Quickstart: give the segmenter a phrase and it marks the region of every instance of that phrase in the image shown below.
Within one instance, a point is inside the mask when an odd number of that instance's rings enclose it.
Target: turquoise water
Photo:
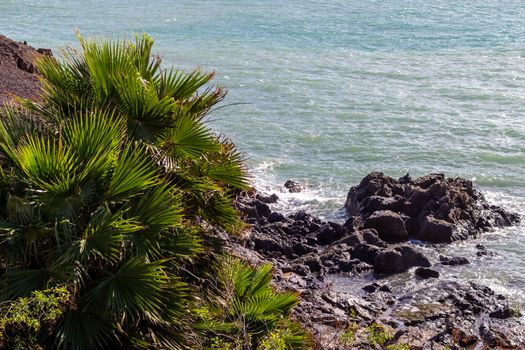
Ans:
[[[496,202],[525,214],[525,2],[521,1],[395,1],[243,1],[180,1],[158,0],[142,1],[0,0],[0,33],[39,47],[56,48],[75,41],[75,28],[88,35],[129,35],[133,32],[147,32],[157,39],[156,49],[164,56],[165,63],[217,71],[217,82],[229,90],[226,106],[213,114],[213,126],[231,137],[247,154],[257,187],[275,192],[290,177],[308,185],[307,191],[297,195],[282,194],[281,209],[306,208],[326,218],[343,220],[341,208],[348,188],[369,172],[379,170],[393,176],[439,172],[472,179]],[[501,254],[496,258],[474,260],[472,266],[449,273],[476,278],[525,300],[525,229],[523,225],[483,236],[481,242]],[[451,253],[472,256],[474,241],[443,248]]]

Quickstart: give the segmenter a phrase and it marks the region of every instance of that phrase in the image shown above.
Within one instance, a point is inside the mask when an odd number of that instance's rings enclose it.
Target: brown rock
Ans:
[[[449,243],[453,241],[454,226],[450,223],[443,220],[436,219],[431,215],[426,215],[419,223],[419,229],[417,233],[416,238],[420,240],[425,241],[436,243]]]
[[[380,238],[388,242],[399,242],[406,241],[408,237],[404,222],[400,215],[390,210],[382,210],[375,212],[365,220],[365,228],[375,229],[377,231]]]

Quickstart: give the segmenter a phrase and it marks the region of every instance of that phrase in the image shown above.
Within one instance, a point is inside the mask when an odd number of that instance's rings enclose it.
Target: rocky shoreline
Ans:
[[[393,336],[386,343],[410,345],[410,349],[486,349],[490,348],[525,349],[525,320],[519,307],[513,304],[504,296],[474,281],[442,278],[434,267],[441,265],[453,266],[468,264],[470,259],[462,257],[439,256],[439,261],[431,261],[422,251],[422,246],[431,248],[437,244],[449,244],[457,240],[474,239],[484,232],[518,223],[519,216],[487,202],[482,194],[473,188],[472,182],[464,179],[448,179],[442,174],[432,174],[412,180],[408,175],[398,180],[379,173],[371,173],[349,191],[345,205],[349,219],[343,224],[324,222],[302,210],[288,217],[272,210],[270,205],[279,200],[277,195],[265,196],[258,194],[238,198],[238,207],[251,227],[245,237],[230,240],[228,245],[231,252],[255,263],[270,262],[275,266],[275,284],[278,288],[298,291],[302,301],[295,311],[295,317],[313,333],[319,349],[361,349],[372,348],[367,331],[371,325],[379,324]],[[405,283],[389,284],[384,277],[408,271],[410,278]],[[370,280],[363,288],[341,288],[336,281],[343,277],[348,285],[354,280]],[[482,246],[478,245],[477,257],[493,254]],[[288,182],[285,187],[291,191],[300,190],[300,185]],[[352,328],[352,343],[342,341]]]
[[[250,228],[244,237],[222,236],[230,252],[256,264],[271,262],[275,268],[274,284],[277,288],[297,291],[302,299],[293,314],[315,337],[318,349],[372,349],[367,328],[380,323],[392,336],[388,343],[410,345],[410,349],[485,349],[489,348],[525,349],[525,320],[520,310],[505,297],[473,281],[440,277],[436,265],[456,266],[470,263],[465,257],[440,256],[438,261],[430,260],[421,250],[422,245],[432,248],[434,244],[450,244],[457,240],[473,239],[485,231],[514,224],[519,220],[518,216],[488,203],[469,181],[461,179],[447,179],[441,174],[433,174],[412,180],[409,175],[397,180],[379,173],[372,173],[349,191],[345,205],[349,219],[343,224],[323,221],[302,211],[287,216],[271,210],[271,204],[279,200],[277,195],[265,196],[257,193],[239,197],[237,204]],[[37,99],[40,83],[33,63],[36,58],[51,54],[50,50],[33,48],[0,35],[0,105],[9,101],[13,95]],[[349,283],[367,281],[362,287],[344,289],[337,283],[342,277]],[[403,273],[410,276],[408,280],[395,284],[385,277]],[[302,191],[300,184],[290,181],[284,187],[291,192]],[[476,256],[483,257],[494,254],[479,244]]]

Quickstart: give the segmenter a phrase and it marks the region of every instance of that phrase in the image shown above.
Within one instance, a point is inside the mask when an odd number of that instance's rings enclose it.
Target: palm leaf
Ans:
[[[103,314],[91,310],[91,312],[71,309],[65,315],[65,316],[58,326],[58,330],[56,338],[56,345],[57,349],[78,350],[106,349],[108,344],[115,340],[116,336],[114,326],[111,321],[103,317]]]
[[[126,146],[119,158],[114,170],[112,176],[106,195],[109,199],[122,199],[130,197],[147,190],[158,183],[158,181],[154,167],[150,159],[147,157],[143,147],[131,144]]]
[[[216,140],[212,132],[201,123],[200,123],[188,114],[183,114],[177,117],[173,127],[165,131],[163,135],[157,140],[157,144],[171,155],[178,158],[197,158],[207,152],[218,152],[220,149],[220,145]]]
[[[165,306],[165,300],[163,300],[162,291],[163,285],[167,284],[169,280],[164,271],[163,261],[158,261],[150,263],[145,262],[142,258],[137,257],[135,258],[130,258],[120,265],[116,273],[110,273],[105,277],[96,282],[96,284],[82,299],[83,310],[101,309],[111,314],[125,316],[133,318],[146,314],[153,318],[159,318]]]

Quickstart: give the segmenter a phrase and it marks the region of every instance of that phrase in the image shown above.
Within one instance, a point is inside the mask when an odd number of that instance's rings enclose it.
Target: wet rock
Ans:
[[[423,279],[435,278],[439,278],[440,275],[438,271],[428,268],[420,267],[415,270],[416,277],[417,276]]]
[[[481,244],[477,244],[476,247],[477,250],[476,255],[478,257],[488,257],[490,258],[496,256],[496,253],[493,252],[488,250],[485,246]]]
[[[410,246],[402,246],[394,248],[402,254],[404,260],[405,268],[408,269],[412,267],[420,266],[425,267],[430,267],[431,264],[427,257],[422,253],[418,251],[414,248]]]
[[[269,223],[272,223],[285,221],[286,218],[281,213],[277,212],[272,212],[267,218]]]
[[[452,238],[454,230],[453,225],[443,220],[436,219],[431,215],[426,215],[419,223],[419,229],[416,238],[420,240],[437,243],[448,243],[452,242]]]
[[[344,227],[335,223],[327,223],[320,227],[319,231],[316,236],[318,244],[322,245],[326,245],[334,242],[342,238],[346,231]]]
[[[387,284],[383,284],[385,285],[380,286],[378,290],[383,292],[390,293],[392,292],[392,288]]]
[[[379,274],[388,274],[399,273],[407,270],[412,267],[418,266],[427,267],[431,266],[430,262],[423,254],[408,246],[402,246],[382,251],[374,258],[374,271]]]
[[[381,252],[380,248],[377,247],[369,244],[363,243],[362,243],[357,246],[354,249],[351,254],[352,258],[358,259],[364,262],[375,265],[375,260],[380,253]]]
[[[374,229],[363,229],[365,230],[358,231],[364,241],[369,244],[384,248],[388,246],[386,242],[379,238],[379,236],[376,230]]]
[[[408,172],[407,174],[402,177],[398,179],[398,182],[401,184],[410,184],[412,182],[412,178],[410,176]]]
[[[257,193],[255,198],[260,201],[267,204],[273,204],[277,202],[278,201],[278,197],[277,194],[265,195],[258,193]]]
[[[295,193],[300,192],[304,189],[303,188],[300,183],[297,182],[292,180],[287,180],[284,185],[284,187],[291,193]]]
[[[441,264],[444,265],[448,265],[452,266],[469,264],[470,263],[468,259],[464,257],[449,257],[440,255],[439,258]]]
[[[382,274],[389,274],[402,272],[406,270],[403,257],[399,251],[395,250],[387,250],[383,251],[376,256],[374,260],[374,269],[375,273]]]
[[[402,215],[405,225],[405,230],[408,235],[421,240],[438,243],[444,243],[466,239],[471,236],[475,236],[483,231],[496,227],[509,226],[519,221],[519,216],[496,206],[488,204],[483,195],[474,189],[471,181],[458,178],[447,178],[442,174],[431,174],[412,180],[407,176],[398,180],[392,178],[376,172],[366,176],[358,186],[354,186],[349,190],[345,204],[348,214],[355,218],[360,216],[364,218],[366,227],[376,228],[381,238],[387,241],[395,242],[398,237],[388,237],[389,233],[366,222],[385,210]],[[387,225],[392,228],[399,226]]]
[[[354,247],[362,243],[367,243],[364,238],[361,232],[357,231],[350,233],[346,236],[332,243],[335,245],[338,244],[345,244],[351,247]]]
[[[367,285],[362,288],[362,289],[368,293],[372,293],[376,291],[381,286],[377,283],[373,283],[368,285]]]
[[[498,308],[498,309],[494,311],[489,313],[490,318],[505,319],[512,317],[517,317],[521,316],[519,310],[511,309],[510,307],[506,306],[504,307]]]
[[[381,210],[375,212],[365,220],[364,228],[375,229],[381,239],[388,242],[399,242],[406,241],[408,237],[404,222],[400,215],[390,210]]]

